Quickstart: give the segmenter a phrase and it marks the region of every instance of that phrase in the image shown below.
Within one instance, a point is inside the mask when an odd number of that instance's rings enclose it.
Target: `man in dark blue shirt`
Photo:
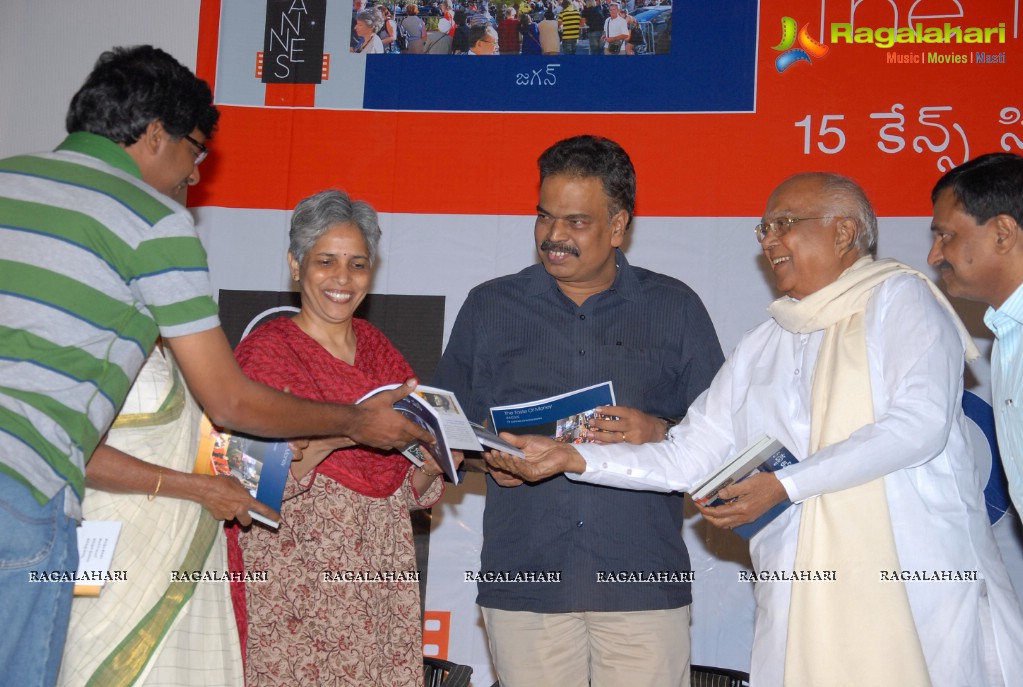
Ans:
[[[534,238],[541,263],[478,286],[470,292],[458,316],[433,384],[454,391],[470,419],[484,421],[491,407],[535,400],[611,380],[618,405],[599,410],[616,419],[598,420],[590,438],[608,443],[662,441],[670,424],[685,414],[690,403],[706,388],[724,359],[709,316],[697,295],[679,280],[629,265],[621,250],[635,206],[635,173],[629,156],[617,143],[593,136],[580,136],[555,143],[539,160],[541,183]],[[539,484],[525,484],[505,473],[488,475],[480,580],[477,604],[482,605],[492,654],[502,687],[688,686],[691,564],[681,535],[683,501],[680,495],[634,492],[578,484],[560,476]]]

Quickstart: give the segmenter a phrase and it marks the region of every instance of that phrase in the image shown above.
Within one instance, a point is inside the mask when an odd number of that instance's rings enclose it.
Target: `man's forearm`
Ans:
[[[410,391],[408,387],[383,392],[359,405],[336,405],[300,399],[249,379],[241,370],[221,329],[217,327],[200,333],[166,339],[192,392],[214,424],[262,437],[283,438],[344,435],[359,444],[388,449],[401,448],[415,440],[430,441],[432,437],[427,432],[393,410],[392,404]]]
[[[162,469],[157,466],[138,459],[104,444],[99,444],[86,466],[86,485],[92,488],[115,493],[131,493],[148,494],[153,493],[160,479]]]
[[[250,511],[255,511],[272,520],[280,519],[279,513],[254,499],[235,477],[204,475],[180,471],[141,460],[103,443],[97,448],[86,467],[86,484],[92,488],[114,493],[129,494],[146,494],[150,500],[157,498],[176,498],[196,502],[219,520],[237,519],[243,526],[251,523]]]
[[[96,450],[86,467],[86,485],[92,488],[113,493],[130,494],[144,494],[155,497],[179,498],[202,503],[202,491],[198,483],[205,478],[200,475],[183,472],[144,461],[102,443]]]
[[[247,379],[244,387],[229,397],[216,399],[204,408],[213,424],[257,436],[277,438],[332,436],[336,435],[351,436],[358,422],[359,414],[354,406],[318,402],[296,397]]]

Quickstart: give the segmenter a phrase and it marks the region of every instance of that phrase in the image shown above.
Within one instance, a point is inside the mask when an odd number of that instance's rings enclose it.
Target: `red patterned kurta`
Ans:
[[[257,526],[240,531],[239,541],[246,571],[268,571],[269,581],[245,584],[248,625],[246,680],[252,686],[286,685],[387,686],[418,687],[422,684],[421,622],[417,581],[362,581],[338,579],[352,576],[401,575],[415,571],[415,554],[409,515],[410,508],[433,505],[443,488],[439,479],[418,501],[410,484],[411,466],[400,454],[385,455],[365,449],[353,448],[335,452],[312,474],[305,476],[301,483],[289,478],[281,511],[282,520],[279,532]],[[349,404],[382,384],[401,382],[412,375],[411,367],[380,331],[363,320],[352,320],[358,342],[354,367],[335,358],[287,318],[278,318],[252,332],[239,346],[235,354],[247,376],[277,388],[289,387],[294,396]],[[373,467],[363,478],[389,472],[391,479],[378,479],[371,486],[394,493],[368,497],[321,473],[332,473],[331,461],[358,460],[356,467]],[[395,460],[400,469],[380,470]]]

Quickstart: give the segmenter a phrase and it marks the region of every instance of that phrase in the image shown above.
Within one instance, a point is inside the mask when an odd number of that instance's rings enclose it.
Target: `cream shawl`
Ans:
[[[180,499],[104,492],[88,489],[84,504],[85,517],[123,522],[111,569],[127,572],[127,581],[109,581],[99,598],[75,598],[58,686],[114,687],[146,684],[150,679],[154,684],[240,686],[243,681],[240,645],[226,582],[200,582],[172,579],[171,572],[226,571],[226,544],[222,524],[196,503]],[[193,470],[199,437],[200,408],[192,398],[169,356],[155,351],[146,362],[108,436],[109,444],[141,459],[171,469],[188,472]]]
[[[809,685],[930,685],[927,668],[903,584],[879,581],[880,571],[900,569],[883,478],[859,486],[807,499],[802,507],[794,570],[835,570],[837,582],[793,584],[785,661],[785,684],[802,687]],[[892,276],[908,273],[924,280],[954,319],[971,360],[980,354],[944,296],[927,277],[897,261],[860,258],[834,282],[798,302],[785,297],[774,302],[769,309],[778,324],[790,332],[807,333],[825,330],[812,381],[810,460],[819,449],[843,441],[857,429],[874,421],[864,319],[867,303],[874,288]]]

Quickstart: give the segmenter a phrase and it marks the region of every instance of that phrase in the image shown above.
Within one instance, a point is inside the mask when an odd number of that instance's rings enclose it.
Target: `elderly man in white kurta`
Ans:
[[[976,356],[976,348],[943,297],[924,276],[891,260],[875,261],[877,221],[860,187],[838,175],[808,174],[787,179],[772,195],[757,234],[783,297],[770,306],[772,318],[746,334],[708,389],[664,442],[641,445],[568,446],[537,438],[509,438],[526,449],[526,462],[504,455],[490,455],[491,464],[534,481],[563,470],[573,479],[619,488],[688,491],[761,433],[780,439],[800,461],[775,473],[759,474],[720,492],[729,504],[701,510],[712,524],[730,528],[753,520],[786,497],[795,503],[751,539],[751,557],[759,576],[751,677],[754,685],[919,685],[984,687],[1017,684],[1023,672],[1023,617],[990,530],[983,499],[983,483],[962,409],[964,355]]]

